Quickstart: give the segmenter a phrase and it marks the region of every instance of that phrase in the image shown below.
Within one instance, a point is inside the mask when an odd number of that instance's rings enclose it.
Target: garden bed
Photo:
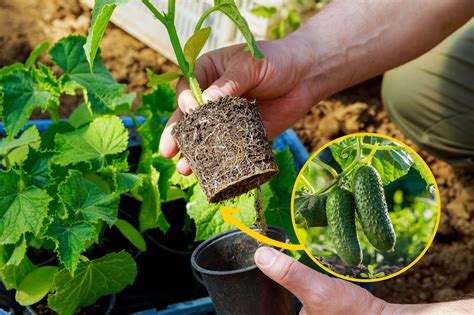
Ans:
[[[400,303],[411,303],[430,302],[461,297],[474,291],[474,216],[474,175],[455,170],[446,164],[418,150],[426,160],[436,176],[440,188],[442,209],[439,231],[432,246],[423,259],[410,270],[392,280],[376,284],[375,289],[376,295],[389,301]],[[54,42],[63,36],[73,33],[86,34],[90,16],[89,10],[81,5],[76,0],[58,1],[22,0],[14,2],[2,3],[0,10],[0,45],[3,49],[0,55],[0,66],[25,60],[34,46],[46,39]],[[376,132],[392,136],[412,145],[389,120],[383,111],[380,96],[380,77],[345,91],[316,105],[309,114],[297,123],[296,129],[300,137],[311,151],[316,149],[329,140],[345,134],[361,131]],[[119,82],[128,84],[128,89],[140,92],[146,89],[146,81],[145,68],[149,67],[156,73],[177,69],[173,64],[124,32],[112,26],[107,32],[103,42],[105,64]],[[67,116],[75,106],[78,100],[71,96],[67,101],[70,106],[62,106],[61,116]],[[155,260],[149,264],[158,264]],[[38,114],[36,118],[43,117]]]

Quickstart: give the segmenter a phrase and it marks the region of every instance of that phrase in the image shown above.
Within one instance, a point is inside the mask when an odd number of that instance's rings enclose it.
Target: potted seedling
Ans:
[[[182,48],[175,26],[175,0],[169,0],[167,13],[161,12],[148,0],[141,0],[150,11],[166,28],[181,71],[177,73],[166,73],[158,75],[149,72],[152,85],[169,82],[182,77],[186,79],[194,97],[199,105],[197,109],[185,114],[174,126],[172,134],[199,181],[209,201],[218,202],[238,196],[260,186],[278,173],[278,169],[274,159],[256,103],[238,97],[223,97],[216,101],[204,103],[201,89],[195,75],[195,63],[211,32],[210,27],[202,27],[205,20],[212,12],[219,11],[228,16],[241,31],[248,44],[247,49],[256,60],[264,57],[257,44],[255,39],[233,0],[214,0],[214,6],[206,11],[198,21],[193,34]],[[108,21],[116,6],[129,2],[122,0],[113,1],[96,1],[91,27],[85,49],[91,65],[92,65]]]

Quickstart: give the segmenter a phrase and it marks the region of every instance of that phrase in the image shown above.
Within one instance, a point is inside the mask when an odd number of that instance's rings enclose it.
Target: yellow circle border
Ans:
[[[411,268],[414,265],[423,257],[433,242],[439,226],[441,211],[441,205],[440,194],[436,179],[428,165],[415,150],[403,142],[390,136],[373,133],[355,133],[347,135],[335,139],[328,142],[311,154],[308,159],[302,167],[296,178],[292,191],[291,202],[291,216],[293,228],[298,241],[303,247],[306,253],[317,265],[330,274],[342,279],[354,282],[369,283],[384,281],[399,275]],[[435,188],[437,200],[437,217],[435,226],[431,237],[422,252],[409,264],[400,270],[394,273],[384,277],[373,279],[361,279],[345,276],[337,273],[320,263],[311,253],[297,232],[294,210],[294,202],[297,184],[299,182],[301,175],[311,161],[324,149],[335,143],[351,137],[357,137],[360,136],[370,136],[384,138],[392,141],[401,145],[422,161],[433,181],[433,184]]]

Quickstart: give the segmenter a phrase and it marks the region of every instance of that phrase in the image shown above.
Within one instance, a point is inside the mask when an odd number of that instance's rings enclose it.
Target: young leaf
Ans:
[[[119,199],[113,194],[107,194],[103,192],[94,184],[90,181],[84,178],[80,172],[75,170],[69,170],[69,176],[66,181],[60,184],[58,190],[58,195],[72,214],[82,214],[82,218],[87,222],[96,223],[100,220],[107,222],[109,226],[113,225],[117,219]]]
[[[423,163],[422,159],[413,153],[409,152],[408,152],[414,162],[413,163],[413,167],[419,172],[421,177],[425,180],[427,186],[434,184],[433,181],[433,175],[432,177],[428,168],[425,163]]]
[[[70,124],[76,128],[79,128],[89,123],[94,119],[94,115],[93,115],[88,107],[85,103],[80,103],[71,114],[68,121]]]
[[[47,215],[48,205],[51,199],[47,193],[43,190],[33,186],[26,186],[22,178],[13,169],[7,172],[0,171],[0,244],[13,244],[19,241],[22,235],[28,232],[38,235],[43,225],[43,222]]]
[[[150,229],[159,228],[165,235],[170,226],[163,214],[161,207],[161,198],[158,185],[160,174],[152,166],[149,174],[143,176],[143,181],[140,193],[143,198],[143,201],[140,209],[139,218],[140,231],[143,232]]]
[[[16,63],[14,64],[0,68],[0,78],[4,76],[6,76],[18,71],[19,70],[25,69],[24,65],[20,63]]]
[[[153,165],[160,175],[158,184],[161,198],[162,200],[166,200],[168,191],[170,188],[171,184],[170,180],[173,175],[176,171],[176,165],[173,160],[164,158],[159,156],[153,157]]]
[[[77,308],[84,307],[94,304],[100,297],[120,292],[127,286],[132,284],[137,274],[137,268],[134,259],[126,252],[123,251],[118,253],[112,253],[97,259],[85,262],[79,264],[74,276],[64,269],[59,271],[54,278],[53,289],[56,292],[48,297],[48,305],[55,311],[63,315],[73,315]]]
[[[58,268],[54,266],[45,266],[37,269],[31,272],[24,277],[19,286],[16,292],[15,299],[20,305],[25,306],[31,305],[36,303],[43,299],[49,292],[52,287],[54,276],[57,272]]]
[[[120,219],[119,218],[115,224],[115,225],[119,230],[136,248],[143,252],[147,249],[146,243],[143,237],[137,229],[127,221]]]
[[[100,56],[95,57],[94,65],[94,73],[90,73],[90,68],[83,48],[86,38],[79,36],[70,36],[60,40],[49,52],[53,61],[64,73],[60,80],[61,80],[63,91],[68,94],[75,94],[75,89],[81,89],[84,95],[85,101],[88,105],[94,114],[113,113],[116,105],[115,100],[121,97],[124,89],[124,85],[118,84],[112,77],[110,73],[105,67]]]
[[[154,87],[161,84],[166,84],[171,82],[177,79],[183,75],[181,73],[171,72],[167,72],[160,74],[155,74],[151,69],[147,68],[146,70],[149,82],[147,84],[148,87]]]
[[[137,113],[144,116],[146,120],[142,126],[138,130],[143,143],[143,147],[153,153],[158,151],[159,142],[167,120],[175,110],[176,106],[176,92],[168,85],[159,85],[149,93],[142,95],[142,106],[137,111]]]
[[[249,11],[256,16],[264,18],[270,18],[274,16],[277,11],[277,10],[275,7],[271,6],[260,6],[253,9]]]
[[[78,264],[80,255],[86,250],[90,240],[91,241],[98,242],[98,236],[93,226],[83,223],[64,224],[59,222],[53,222],[48,227],[45,233],[45,237],[53,241],[56,246],[54,251],[58,253],[59,260],[73,276]]]
[[[184,47],[184,53],[185,57],[188,62],[190,69],[189,68],[190,73],[194,73],[195,65],[196,60],[204,46],[210,35],[211,29],[210,27],[206,27],[201,29],[190,37],[186,43]]]
[[[193,192],[187,205],[187,213],[196,222],[196,241],[205,240],[212,236],[227,230],[234,228],[234,227],[226,225],[222,216],[219,210],[222,206],[227,206],[241,210],[241,213],[235,216],[239,221],[247,225],[251,225],[255,223],[255,210],[254,206],[255,198],[249,195],[244,195],[236,198],[232,201],[226,201],[222,204],[209,204],[205,195],[202,189],[198,184],[193,188]]]
[[[287,19],[288,24],[292,32],[296,30],[300,27],[301,23],[301,20],[298,13],[295,9],[293,9],[289,11]]]
[[[376,168],[380,175],[384,186],[391,182],[407,174],[409,170],[413,163],[413,160],[409,154],[404,150],[378,150],[375,154],[371,161],[372,166]]]
[[[6,266],[19,266],[25,256],[27,248],[27,243],[25,237],[23,237],[16,243],[18,244],[13,244],[0,246],[1,247],[0,251],[2,252],[1,256],[0,265],[0,270]]]
[[[56,151],[59,153],[53,158],[53,162],[63,166],[84,161],[96,161],[100,165],[104,165],[106,161],[106,156],[113,154],[120,153],[127,149],[128,141],[128,133],[120,119],[115,116],[103,116],[93,120],[91,124],[75,131],[68,133],[56,135]]]
[[[6,155],[10,151],[14,149],[22,146],[31,144],[36,143],[40,140],[40,136],[36,126],[31,126],[23,132],[19,138],[12,140],[10,140],[7,138],[0,139],[0,155]]]
[[[90,27],[88,33],[87,41],[84,45],[84,49],[88,60],[90,65],[91,73],[93,70],[93,66],[94,62],[99,46],[108,24],[113,12],[118,5],[122,5],[126,4],[129,0],[96,0],[94,7],[92,11],[92,19]]]
[[[236,4],[234,0],[214,0],[215,7],[229,17],[239,29],[246,41],[249,49],[253,57],[257,59],[263,59],[264,55],[258,46],[254,36],[251,31],[246,21],[240,13]]]
[[[44,53],[48,50],[50,45],[48,41],[44,41],[35,48],[29,56],[25,63],[25,67],[29,69],[30,68],[34,65],[37,59]]]
[[[31,73],[26,71],[16,71],[9,75],[0,78],[0,85],[2,88],[3,99],[2,103],[5,128],[8,135],[15,136],[24,127],[35,108],[40,107],[42,111],[46,110],[50,104],[58,103],[57,97],[33,80]]]
[[[26,255],[18,266],[12,265],[6,265],[0,268],[0,278],[2,283],[7,290],[16,289],[19,287],[24,277],[37,268]]]

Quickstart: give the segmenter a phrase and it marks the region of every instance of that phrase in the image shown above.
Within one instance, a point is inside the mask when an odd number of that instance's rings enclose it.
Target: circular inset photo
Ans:
[[[439,193],[434,177],[426,164],[415,151],[398,140],[382,135],[365,133],[346,136],[332,141],[313,154],[299,173],[293,189],[292,204],[292,217],[297,237],[310,257],[327,272],[347,280],[362,282],[372,282],[384,280],[400,274],[416,263],[423,255],[431,244],[438,226],[440,213]]]

